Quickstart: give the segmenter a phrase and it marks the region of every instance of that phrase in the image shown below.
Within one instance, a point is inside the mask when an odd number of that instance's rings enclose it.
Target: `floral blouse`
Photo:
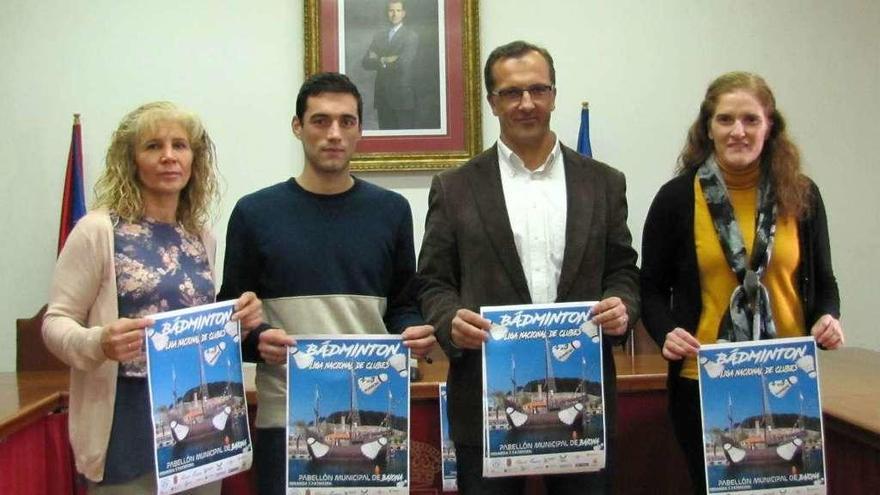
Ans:
[[[163,223],[147,218],[137,222],[129,223],[114,217],[114,259],[118,297],[119,317],[138,318],[147,315],[210,303],[214,301],[214,286],[206,249],[199,236],[188,232],[178,224]],[[146,377],[146,359],[142,356],[135,360],[121,363],[120,375],[132,377]]]

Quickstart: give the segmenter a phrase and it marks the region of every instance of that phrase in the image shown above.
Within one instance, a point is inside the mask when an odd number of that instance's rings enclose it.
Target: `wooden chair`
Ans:
[[[48,351],[43,341],[41,328],[44,315],[48,305],[44,305],[33,317],[29,318],[16,319],[17,339],[16,343],[17,349],[17,371],[35,371],[64,370],[70,368]]]

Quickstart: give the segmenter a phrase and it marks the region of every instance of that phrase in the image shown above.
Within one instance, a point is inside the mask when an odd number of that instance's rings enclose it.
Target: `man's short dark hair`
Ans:
[[[549,67],[550,79],[551,84],[555,86],[555,69],[553,59],[549,52],[544,48],[522,40],[517,40],[495,48],[490,54],[486,62],[484,69],[484,82],[489,95],[495,88],[495,82],[492,72],[492,68],[495,63],[503,59],[514,58],[518,58],[523,56],[532,51],[538,52],[546,61]]]
[[[308,98],[313,96],[317,96],[324,93],[333,93],[350,94],[355,97],[357,104],[357,113],[359,125],[362,123],[363,102],[360,94],[355,84],[344,74],[333,72],[321,72],[308,77],[302,85],[297,96],[296,105],[296,116],[301,123],[303,120]]]

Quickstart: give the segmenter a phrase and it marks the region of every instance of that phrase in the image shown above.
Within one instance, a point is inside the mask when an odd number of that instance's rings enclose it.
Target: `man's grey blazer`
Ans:
[[[430,190],[426,229],[419,260],[421,307],[426,320],[436,328],[436,335],[450,362],[447,384],[451,435],[454,442],[464,445],[479,446],[483,437],[481,414],[481,354],[479,350],[461,350],[451,343],[451,321],[459,307],[479,312],[481,306],[531,303],[527,282],[517,253],[508,217],[499,168],[497,146],[493,146],[460,167],[435,175]],[[567,217],[564,254],[556,301],[596,301],[613,296],[620,297],[627,306],[630,326],[638,320],[639,298],[637,256],[631,245],[631,235],[627,225],[626,179],[621,172],[562,146],[567,198]],[[612,344],[623,340],[604,337],[603,351],[608,442],[613,438],[615,414],[615,370],[611,352]]]

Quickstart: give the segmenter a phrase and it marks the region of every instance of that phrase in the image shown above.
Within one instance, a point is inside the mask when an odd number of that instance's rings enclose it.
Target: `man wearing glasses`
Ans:
[[[435,176],[430,191],[426,230],[419,261],[423,314],[437,330],[436,336],[449,357],[448,393],[451,434],[457,453],[458,488],[462,494],[522,493],[524,478],[482,478],[481,345],[487,339],[490,323],[478,315],[480,306],[598,300],[592,320],[602,325],[607,439],[610,448],[615,432],[615,375],[611,344],[621,341],[638,316],[638,273],[628,225],[624,174],[606,165],[580,155],[560,143],[549,127],[556,96],[554,60],[545,49],[519,40],[494,49],[486,62],[484,73],[488,101],[501,127],[498,143],[460,167]],[[543,476],[548,493],[610,493],[609,469],[593,474],[580,473]]]

